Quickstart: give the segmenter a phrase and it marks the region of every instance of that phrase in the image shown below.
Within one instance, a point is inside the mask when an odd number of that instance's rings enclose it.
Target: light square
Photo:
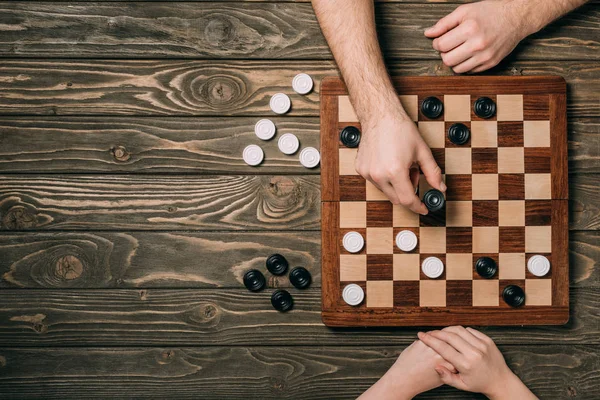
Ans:
[[[366,255],[351,255],[342,254],[340,257],[340,281],[366,281]]]
[[[524,149],[521,147],[499,147],[498,150],[498,173],[524,173]]]
[[[419,239],[420,253],[426,254],[427,253],[429,254],[438,253],[438,254],[446,252],[446,227],[421,227],[419,230]]]
[[[551,174],[525,174],[524,180],[525,192],[525,199],[551,199]]]
[[[367,307],[371,308],[388,307],[393,307],[393,281],[367,281],[366,286],[366,303]]]
[[[470,121],[471,117],[471,102],[470,95],[444,95],[444,116],[446,121]]]
[[[418,123],[418,127],[422,137],[426,143],[430,148],[445,148],[445,125],[443,121],[422,121]]]
[[[359,175],[355,168],[355,159],[357,154],[358,148],[339,148],[339,175]]]
[[[525,226],[525,200],[515,200],[513,201],[499,201],[498,207],[499,217],[499,226]]]
[[[443,280],[421,280],[420,283],[420,307],[442,307],[446,306],[446,282]]]
[[[523,121],[523,95],[497,95],[497,121]]]
[[[499,280],[473,280],[473,306],[499,306]]]
[[[358,122],[358,118],[350,101],[349,96],[338,96],[338,121],[343,122]]]
[[[498,189],[498,174],[472,174],[472,196],[473,200],[496,200],[499,198]]]
[[[472,220],[472,201],[446,201],[446,225],[450,227],[469,227],[473,225]]]
[[[525,281],[525,291],[526,295],[525,302],[526,305],[536,305],[541,306],[545,305],[548,306],[552,305],[552,290],[551,279],[529,279]]]
[[[448,253],[446,256],[446,280],[471,280],[473,277],[473,254],[461,254]]]
[[[388,227],[378,228],[368,227],[366,231],[366,236],[367,254],[393,254],[393,227],[386,228]]]
[[[412,121],[418,121],[418,95],[400,95],[399,98],[402,106]]]
[[[364,228],[367,226],[366,211],[366,202],[340,202],[340,228]]]
[[[472,230],[473,238],[472,247],[473,253],[499,253],[499,227],[473,227]]]
[[[420,261],[419,254],[393,254],[393,279],[396,280],[415,281],[420,279]]]
[[[498,146],[497,131],[497,121],[471,121],[471,146],[478,148],[494,148]]]
[[[524,147],[550,147],[550,121],[524,121]]]
[[[471,160],[471,148],[445,148],[445,174],[470,174],[472,165]]]
[[[499,278],[502,279],[525,279],[526,264],[525,261],[526,258],[524,253],[500,253],[499,256],[499,266],[498,264]]]
[[[369,202],[370,201],[389,200],[386,195],[377,188],[374,184],[369,181],[366,181],[366,198]]]
[[[551,253],[552,249],[552,233],[551,226],[525,226],[525,251],[528,253]]]
[[[393,227],[419,227],[419,215],[413,212],[409,209],[401,205],[393,205]]]

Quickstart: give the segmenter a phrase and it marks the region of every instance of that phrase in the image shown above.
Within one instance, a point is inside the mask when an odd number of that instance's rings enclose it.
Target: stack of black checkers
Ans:
[[[266,280],[264,274],[260,271],[256,269],[251,269],[245,273],[243,280],[244,284],[248,290],[255,292],[263,290],[266,286]],[[286,290],[278,289],[273,292],[271,298],[271,303],[276,310],[283,312],[290,310],[293,306],[293,299],[291,294]],[[295,267],[288,275],[291,284],[298,289],[305,289],[311,284],[311,274],[305,267]],[[279,276],[283,275],[288,271],[289,264],[285,257],[279,254],[273,254],[266,259],[266,268],[271,274]]]

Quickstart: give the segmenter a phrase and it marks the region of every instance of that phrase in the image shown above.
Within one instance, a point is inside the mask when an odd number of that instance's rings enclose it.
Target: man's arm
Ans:
[[[417,165],[421,168],[428,182],[432,187],[445,191],[440,170],[427,146],[402,106],[386,71],[375,28],[373,0],[312,0],[314,10],[349,91],[351,101],[361,124],[362,130],[362,137],[355,165],[357,172],[380,188],[394,204],[400,203],[419,213],[426,214],[428,210],[415,194],[415,188],[419,175]]]
[[[426,36],[434,39],[432,45],[435,50],[439,51],[443,62],[457,73],[480,72],[495,66],[515,48],[522,39],[540,30],[548,24],[587,2],[589,0],[486,0],[479,2],[460,6],[450,14],[440,20],[432,27],[425,31]]]

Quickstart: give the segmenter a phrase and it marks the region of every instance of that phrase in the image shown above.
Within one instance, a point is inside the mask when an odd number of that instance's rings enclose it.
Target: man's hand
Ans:
[[[529,400],[527,399],[537,399],[512,371],[508,367],[502,355],[492,340],[486,335],[476,330],[459,326],[453,326],[442,330],[417,334],[420,340],[456,368],[457,373],[443,365],[434,367],[444,383],[462,390],[482,393],[491,399],[500,399],[504,398]]]
[[[401,112],[395,112],[386,117],[362,125],[364,133],[358,152],[355,164],[357,172],[372,182],[395,204],[401,204],[420,214],[427,214],[427,209],[414,192],[419,178],[419,166],[430,185],[445,192],[446,187],[442,180],[441,170],[435,161],[429,148],[424,141],[413,122]]]
[[[586,2],[586,0],[486,0],[479,2],[460,6],[453,12],[440,20],[432,27],[425,31],[426,36],[434,39],[432,45],[435,50],[439,51],[444,64],[452,68],[456,73],[479,72],[495,67],[505,57],[527,36],[538,31],[550,22]]]

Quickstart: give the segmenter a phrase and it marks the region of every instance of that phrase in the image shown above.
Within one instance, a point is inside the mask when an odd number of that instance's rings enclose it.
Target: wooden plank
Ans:
[[[60,348],[46,349],[8,348],[0,349],[3,371],[0,380],[3,390],[11,398],[122,398],[124,391],[131,397],[158,397],[162,398],[201,397],[205,399],[219,399],[237,397],[243,392],[246,398],[274,399],[291,398],[328,399],[355,398],[377,380],[393,363],[403,349],[388,347],[348,347],[326,348],[317,346],[296,348],[278,347],[226,347],[192,348]],[[600,389],[597,382],[600,377],[598,346],[568,346],[560,345],[551,347],[529,346],[504,346],[500,348],[510,367],[539,398],[564,399],[575,397],[590,399],[600,397]],[[482,397],[445,386],[426,393],[420,398],[469,399]]]
[[[292,110],[288,116],[319,116],[319,82],[323,77],[336,75],[335,65],[330,61],[172,61],[150,60],[107,61],[97,60],[33,60],[5,60],[0,67],[0,115],[146,115],[257,116],[273,115],[268,105],[271,95],[281,91],[291,93],[291,79],[299,72],[309,73],[315,81],[315,90],[307,96],[292,94]],[[570,117],[597,116],[600,112],[600,104],[597,100],[597,94],[600,90],[600,68],[596,62],[574,62],[525,61],[505,65],[492,72],[503,75],[539,75],[558,74],[566,78],[570,90],[567,107]],[[439,76],[452,74],[451,70],[441,66],[440,61],[391,62],[389,71],[396,76]]]
[[[5,21],[1,26],[0,56],[8,57],[171,58],[223,58],[332,59],[310,4],[288,3],[229,4],[219,3],[206,3],[200,7],[186,2],[147,3],[141,6],[136,3],[55,3],[1,2],[0,13]],[[384,55],[393,59],[438,59],[440,55],[431,47],[431,40],[422,35],[424,30],[455,9],[455,4],[381,4],[376,7],[377,25]],[[591,4],[550,25],[541,32],[525,40],[512,56],[517,59],[556,60],[590,60],[599,58],[599,45],[595,39],[600,29],[597,23],[600,11]]]
[[[121,175],[0,175],[0,230],[113,230],[117,229],[152,230],[285,230],[313,230],[321,228],[319,177],[298,175],[274,176],[238,175],[222,176],[151,175],[147,176]],[[597,197],[599,174],[571,174],[569,178],[570,196],[570,230],[600,230],[600,213]]]
[[[0,296],[3,306],[0,310],[0,346],[147,346],[183,345],[193,342],[195,346],[230,345],[253,345],[259,340],[262,345],[283,345],[287,346],[306,345],[398,345],[412,342],[420,328],[332,329],[325,327],[321,320],[320,289],[312,287],[301,292],[293,288],[294,309],[286,313],[277,312],[270,304],[271,289],[255,294],[244,289],[173,289],[51,290],[1,290]],[[600,302],[600,291],[596,288],[573,288],[571,292],[571,319],[565,326],[487,327],[482,329],[500,344],[600,344],[600,316],[597,312]]]
[[[0,172],[7,173],[45,172],[58,173],[88,172],[185,173],[223,173],[276,174],[280,173],[319,174],[319,168],[308,170],[299,163],[296,157],[283,155],[278,149],[276,140],[263,142],[258,140],[252,131],[258,118],[199,118],[177,117],[167,119],[150,117],[143,118],[115,117],[108,119],[93,117],[0,117],[0,131],[3,137],[0,161]],[[569,137],[569,172],[600,173],[600,118],[572,118],[567,129]],[[298,136],[302,146],[319,147],[319,119],[311,117],[271,117],[280,132],[292,132]],[[265,153],[265,160],[258,168],[246,165],[240,156],[246,144],[259,142]],[[119,149],[125,152],[124,156],[117,157]],[[35,149],[30,147],[35,142]]]
[[[279,253],[285,255],[292,266],[302,265],[310,271],[313,279],[312,287],[321,288],[321,236],[319,232],[194,233],[184,232],[122,232],[62,233],[24,233],[0,235],[0,288],[242,288],[242,275],[247,269],[256,268],[266,272],[264,263],[268,254]],[[574,288],[596,288],[600,286],[600,269],[596,264],[600,257],[600,232],[582,231],[571,231],[570,236],[570,286]],[[267,274],[269,285],[273,287],[291,287],[287,276],[277,277]]]

